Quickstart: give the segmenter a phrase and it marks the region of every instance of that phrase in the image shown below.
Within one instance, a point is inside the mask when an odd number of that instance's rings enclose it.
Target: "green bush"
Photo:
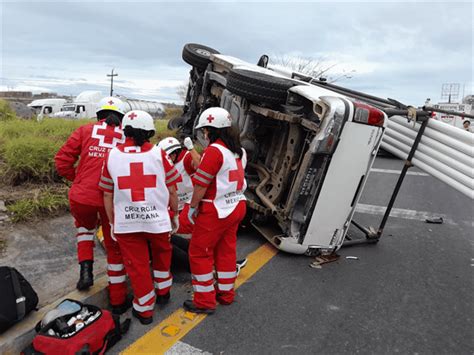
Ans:
[[[60,187],[49,187],[36,191],[32,197],[24,198],[11,203],[6,206],[10,215],[11,221],[15,223],[25,221],[31,221],[43,216],[58,214],[68,209],[69,204],[67,196],[67,186],[62,186]]]
[[[9,104],[6,100],[0,99],[0,121],[7,121],[12,120],[16,118],[16,116],[14,112],[11,108]]]

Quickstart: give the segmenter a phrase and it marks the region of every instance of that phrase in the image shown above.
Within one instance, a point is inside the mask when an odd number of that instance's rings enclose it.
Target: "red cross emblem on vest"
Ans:
[[[208,122],[211,123],[212,123],[212,122],[215,118],[210,114],[207,118]]]
[[[115,147],[119,143],[123,143],[125,140],[124,136],[122,132],[118,127],[109,126],[104,121],[102,125],[95,125],[92,133],[92,137],[99,140],[99,146],[110,148]]]
[[[145,175],[144,173],[143,162],[130,162],[130,176],[122,176],[118,177],[118,189],[122,190],[131,189],[131,201],[136,202],[145,201],[145,188],[157,188],[157,175]]]
[[[237,182],[237,191],[242,190],[244,185],[245,177],[244,169],[242,164],[241,159],[237,159],[236,158],[237,168],[238,169],[229,171],[229,181],[232,182]]]

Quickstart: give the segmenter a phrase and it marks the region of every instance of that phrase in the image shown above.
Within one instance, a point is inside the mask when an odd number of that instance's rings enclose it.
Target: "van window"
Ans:
[[[81,105],[78,105],[76,109],[76,113],[80,113],[85,111],[85,106]]]
[[[52,112],[52,107],[48,106],[45,106],[43,112],[45,114],[51,114]]]

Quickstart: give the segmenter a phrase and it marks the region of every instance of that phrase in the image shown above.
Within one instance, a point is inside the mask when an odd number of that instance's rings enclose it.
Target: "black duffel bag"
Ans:
[[[38,301],[38,296],[28,281],[14,268],[4,266],[0,266],[0,334],[16,323],[20,321],[29,313],[36,308]]]

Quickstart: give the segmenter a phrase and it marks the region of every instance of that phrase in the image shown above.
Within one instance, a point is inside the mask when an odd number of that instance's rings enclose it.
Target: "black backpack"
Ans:
[[[36,308],[38,301],[38,296],[29,283],[15,268],[0,266],[0,334],[16,323],[20,321],[29,313]]]

